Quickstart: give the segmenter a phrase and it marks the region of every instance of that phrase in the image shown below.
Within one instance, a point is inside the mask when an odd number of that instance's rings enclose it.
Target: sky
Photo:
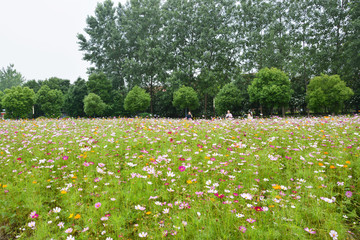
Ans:
[[[88,78],[86,71],[90,64],[83,60],[83,52],[79,51],[79,46],[77,43],[77,33],[83,33],[86,26],[86,20],[87,16],[94,16],[97,3],[104,0],[0,0],[0,69],[5,68],[10,64],[14,64],[14,68],[27,80],[44,80],[52,77],[56,77],[69,80],[73,82],[79,77],[86,79]],[[120,1],[123,5],[127,0],[111,0],[117,5]]]

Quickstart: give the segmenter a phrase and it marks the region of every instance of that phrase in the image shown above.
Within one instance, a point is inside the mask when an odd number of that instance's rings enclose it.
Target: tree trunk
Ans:
[[[285,117],[285,108],[286,107],[282,106],[282,115],[284,119]]]

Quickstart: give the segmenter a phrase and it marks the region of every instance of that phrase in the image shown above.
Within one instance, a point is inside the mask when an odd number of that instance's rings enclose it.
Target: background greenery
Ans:
[[[142,88],[150,95],[150,105],[145,111],[157,115],[169,117],[183,117],[183,112],[176,109],[172,104],[174,93],[182,86],[194,88],[198,96],[199,106],[193,115],[207,117],[226,114],[222,110],[214,108],[214,100],[224,86],[232,82],[240,90],[239,101],[243,103],[233,111],[240,114],[254,108],[258,114],[261,109],[265,115],[281,113],[282,106],[292,113],[306,113],[309,106],[312,111],[324,113],[358,111],[360,103],[360,39],[360,2],[355,0],[330,0],[326,1],[312,0],[301,1],[295,0],[268,1],[262,0],[216,0],[212,1],[198,0],[183,1],[171,0],[132,0],[125,4],[114,5],[112,1],[108,0],[98,4],[93,15],[86,18],[87,27],[77,36],[80,49],[84,55],[84,59],[93,65],[88,69],[89,75],[88,81],[79,79],[73,83],[66,79],[52,78],[44,80],[26,80],[11,64],[0,71],[0,91],[19,85],[30,87],[36,94],[43,85],[48,85],[51,90],[59,90],[64,94],[65,104],[60,108],[63,114],[71,116],[85,116],[82,100],[89,93],[95,93],[108,105],[101,116],[131,116],[124,108],[124,100],[129,91],[135,86]],[[312,97],[306,97],[308,85],[311,79],[322,74],[337,75],[354,92],[338,106],[326,108],[312,105],[317,101],[309,102]],[[279,100],[263,103],[247,91],[259,70],[275,68],[285,73],[289,79],[291,92],[287,91],[286,98]],[[36,102],[34,117],[46,115],[40,104]],[[278,89],[272,89],[279,94]]]

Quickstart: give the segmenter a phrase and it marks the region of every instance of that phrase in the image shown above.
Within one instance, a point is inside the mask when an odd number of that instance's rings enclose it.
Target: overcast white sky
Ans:
[[[86,61],[82,60],[83,53],[78,50],[79,46],[77,43],[77,33],[84,33],[83,29],[86,27],[86,17],[94,14],[97,3],[104,0],[0,0],[0,68],[6,68],[10,63],[14,64],[15,69],[21,73],[27,79],[43,80],[52,77],[57,77],[70,80],[73,83],[79,76],[87,79],[86,69],[90,66]],[[123,5],[127,0],[113,0],[115,7],[120,1]]]

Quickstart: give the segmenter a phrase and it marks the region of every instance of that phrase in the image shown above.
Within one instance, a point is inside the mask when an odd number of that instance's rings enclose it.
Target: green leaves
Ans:
[[[239,89],[238,90],[234,84],[226,84],[220,91],[217,95],[215,99],[215,106],[216,112],[220,115],[221,115],[225,114],[227,110],[230,110],[231,112],[235,112],[242,108],[241,106],[244,99],[241,97],[241,93]]]
[[[333,76],[323,75],[312,78],[308,86],[307,93],[306,97],[308,102],[308,107],[312,110],[316,112],[322,112],[338,113],[344,106],[344,102],[350,99],[355,93],[348,87],[346,87],[345,81],[342,81],[338,75],[331,75]]]
[[[290,86],[290,82],[286,74],[280,70],[275,68],[264,68],[259,71],[256,75],[256,77],[248,88],[248,92],[250,97],[250,102],[257,102],[263,106],[266,106],[270,108],[277,107],[281,107],[285,106],[289,102],[292,92]]]
[[[0,71],[0,91],[4,91],[5,89],[9,88],[9,89],[14,86],[20,86],[25,80],[23,76],[18,72],[14,69],[14,65],[12,64],[10,64],[6,69],[4,68],[3,67]]]
[[[86,115],[94,117],[102,116],[106,109],[107,105],[102,101],[101,97],[97,95],[94,93],[90,93],[84,98],[83,103],[84,101],[84,111],[86,114]]]
[[[19,86],[15,87],[10,88],[12,89],[7,89],[5,90],[5,94],[2,99],[2,105],[6,110],[6,117],[9,118],[15,118],[13,119],[22,118],[26,118],[30,116],[32,112],[32,108],[35,102],[35,94],[33,90],[28,88],[29,87],[22,87]]]
[[[180,109],[184,109],[189,108],[187,109],[193,110],[197,109],[199,106],[199,102],[197,94],[193,88],[184,86],[182,87],[174,93],[173,98],[173,106],[178,108]]]
[[[61,116],[61,110],[64,102],[64,98],[63,93],[59,90],[51,90],[48,85],[43,85],[40,89],[36,94],[36,103],[40,105],[41,110],[44,112],[46,117],[57,118]]]
[[[149,107],[150,103],[150,96],[149,94],[145,92],[145,90],[137,86],[135,86],[127,95],[124,101],[124,109],[132,113],[133,113],[146,110]]]

